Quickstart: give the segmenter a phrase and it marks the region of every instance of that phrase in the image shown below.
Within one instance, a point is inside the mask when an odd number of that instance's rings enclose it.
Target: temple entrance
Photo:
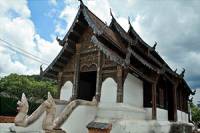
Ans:
[[[95,96],[96,88],[96,73],[97,75],[96,71],[93,71],[89,72],[80,72],[79,88],[78,93],[78,99],[89,100],[87,101],[92,101],[93,97]]]

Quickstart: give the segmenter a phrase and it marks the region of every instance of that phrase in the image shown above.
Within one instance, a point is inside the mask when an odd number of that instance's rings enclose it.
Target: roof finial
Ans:
[[[79,4],[84,4],[82,0],[77,0],[81,3]]]
[[[40,65],[40,75],[44,74],[43,73],[43,70],[42,65],[44,64]]]
[[[114,17],[112,13],[112,9],[110,7],[110,14],[112,17],[113,19]]]
[[[154,51],[157,45],[157,42],[155,41],[155,42],[153,47]]]
[[[182,77],[184,77],[185,71],[184,67],[183,70],[180,75]]]
[[[61,45],[61,41],[62,43],[61,39],[57,38],[59,37],[57,35],[56,39],[60,46]]]
[[[64,46],[64,45],[66,41],[64,41],[58,38],[58,37],[57,35],[56,39],[58,42],[60,46]]]
[[[196,89],[192,92],[194,96],[196,93]]]
[[[56,39],[59,43],[61,41],[58,37],[57,35],[56,37]]]
[[[128,21],[129,25],[131,25],[130,18],[128,15]]]

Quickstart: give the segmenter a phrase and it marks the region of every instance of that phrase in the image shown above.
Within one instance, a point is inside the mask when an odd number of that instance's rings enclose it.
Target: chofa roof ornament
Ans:
[[[82,0],[77,0],[81,3],[79,4],[84,4]]]
[[[44,74],[43,73],[43,70],[42,65],[44,64],[40,65],[40,75]]]
[[[155,40],[154,46],[152,47],[155,51],[157,44],[157,42]]]
[[[129,26],[131,26],[130,17],[128,15],[128,20]]]
[[[66,41],[64,41],[59,38],[58,37],[57,35],[56,39],[60,46],[64,46],[65,42]]]
[[[110,14],[113,19],[114,17],[112,13],[112,9],[110,7]]]
[[[183,68],[183,70],[180,75],[182,77],[184,77],[185,72],[185,68]]]

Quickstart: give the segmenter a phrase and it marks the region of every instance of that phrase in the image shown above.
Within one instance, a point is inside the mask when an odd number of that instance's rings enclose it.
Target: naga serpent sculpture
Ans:
[[[29,117],[27,114],[29,109],[29,105],[26,97],[24,93],[22,95],[21,101],[19,101],[17,102],[18,108],[17,106],[18,113],[15,118],[15,122],[14,120],[16,126],[26,127],[36,121],[45,111],[50,112],[50,114],[55,115],[56,110],[55,105],[55,103],[50,93],[48,91],[48,99],[43,102]],[[43,126],[46,127],[46,121],[45,120],[46,120],[49,121],[49,117],[48,119],[46,115],[46,119],[43,121]]]
[[[57,129],[60,129],[60,126],[67,120],[74,109],[80,105],[96,106],[97,105],[97,101],[94,97],[93,100],[94,101],[79,100],[79,99],[71,101],[57,117],[55,117],[56,113],[56,105],[53,98],[49,92],[48,93],[48,99],[43,102],[30,116],[27,115],[29,107],[26,97],[24,93],[22,95],[21,101],[19,101],[17,102],[18,106],[18,111],[19,111],[16,117],[15,118],[15,124],[16,126],[27,127],[34,122],[46,111],[46,114],[43,120],[42,126],[43,130],[49,131]]]

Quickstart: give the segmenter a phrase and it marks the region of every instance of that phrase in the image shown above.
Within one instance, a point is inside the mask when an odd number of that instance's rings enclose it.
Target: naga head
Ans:
[[[48,97],[46,101],[44,102],[47,108],[55,107],[56,105],[52,96],[49,91],[48,93]]]
[[[18,107],[17,108],[18,112],[26,113],[27,114],[28,113],[29,105],[26,97],[24,93],[23,92],[21,99],[22,100],[17,102]]]

